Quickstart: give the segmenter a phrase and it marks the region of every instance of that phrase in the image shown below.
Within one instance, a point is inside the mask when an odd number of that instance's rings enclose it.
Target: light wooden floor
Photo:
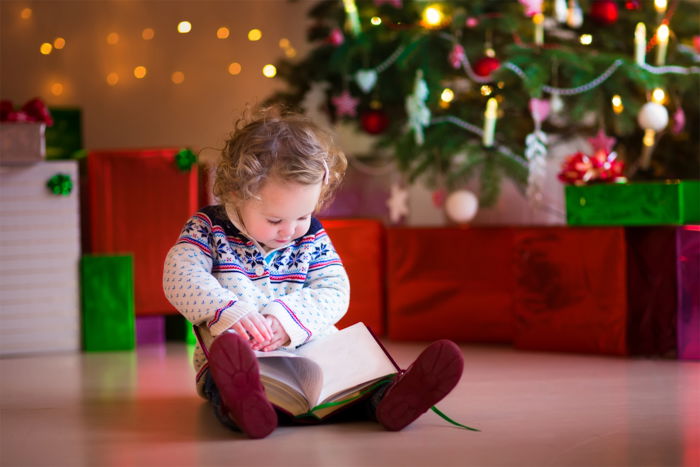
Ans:
[[[467,368],[460,384],[438,407],[453,418],[482,430],[479,434],[452,427],[430,412],[400,433],[385,432],[370,421],[320,426],[279,428],[267,439],[251,441],[218,425],[205,402],[195,396],[187,347],[181,343],[141,348],[136,352],[38,356],[0,359],[1,386],[0,409],[1,438],[0,463],[3,467],[28,466],[299,466],[501,466],[700,466],[700,363],[522,352],[503,347],[463,346]],[[401,365],[409,363],[425,344],[391,343],[387,345]]]

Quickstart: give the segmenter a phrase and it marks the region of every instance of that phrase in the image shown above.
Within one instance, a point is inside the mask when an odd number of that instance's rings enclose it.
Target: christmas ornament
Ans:
[[[637,10],[641,8],[641,4],[640,4],[639,0],[626,0],[625,3],[625,8],[628,10]]]
[[[695,48],[696,53],[700,53],[700,35],[696,35],[698,36],[693,36],[692,42],[693,44],[694,50]]]
[[[472,29],[478,26],[479,24],[479,19],[475,17],[469,17],[465,19],[465,24],[468,28]]]
[[[603,25],[608,25],[613,24],[618,21],[619,12],[617,4],[614,0],[594,0],[592,4],[591,3],[590,14],[591,18],[596,22]]]
[[[372,109],[362,113],[360,118],[362,127],[367,133],[374,134],[382,133],[387,127],[389,123],[389,119],[386,113],[381,109]]]
[[[572,28],[577,29],[583,24],[583,12],[581,8],[575,0],[571,0],[570,5],[568,9],[566,22],[568,26]]]
[[[175,156],[175,163],[178,169],[184,172],[188,172],[195,163],[197,159],[195,155],[190,149],[186,148],[180,150]]]
[[[367,93],[372,90],[376,83],[377,79],[377,71],[373,69],[367,69],[363,70],[360,70],[355,73],[355,80],[358,85],[363,92]]]
[[[574,153],[566,158],[562,164],[561,170],[557,178],[564,183],[579,185],[583,185],[594,182],[623,182],[627,180],[623,177],[624,163],[618,160],[616,152],[610,152],[603,149],[599,149],[595,151],[593,156],[589,156],[581,152]]]
[[[686,119],[684,111],[679,105],[674,113],[673,117],[674,125],[673,123],[672,133],[677,135],[682,132],[684,128],[686,123]]]
[[[526,193],[530,201],[534,204],[541,202],[542,198],[542,189],[544,185],[546,176],[546,161],[548,137],[541,129],[542,122],[548,117],[550,110],[549,100],[543,99],[531,98],[529,104],[530,111],[535,125],[534,131],[526,136],[525,143],[525,155],[529,165],[528,182]]]
[[[564,104],[563,100],[559,94],[552,94],[549,100],[550,107],[551,113],[556,115],[562,112],[564,108]]]
[[[406,98],[405,104],[405,108],[408,115],[408,127],[414,131],[415,140],[417,145],[422,145],[424,141],[424,133],[423,129],[430,123],[431,113],[426,104],[429,95],[429,91],[426,83],[423,77],[423,72],[419,69],[416,73],[414,84],[413,93]]]
[[[525,15],[529,17],[536,15],[534,14],[542,13],[542,6],[543,0],[518,0],[524,7],[525,11]]]
[[[498,59],[494,57],[483,57],[476,61],[473,67],[474,72],[479,76],[484,77],[488,77],[496,70],[500,67],[501,63]]]
[[[380,6],[383,4],[388,4],[398,9],[402,8],[402,1],[404,0],[374,0],[374,2],[376,6]]]
[[[331,30],[327,39],[328,42],[336,47],[342,45],[344,42],[344,36],[342,32],[339,28],[335,28]]]
[[[336,117],[340,117],[344,116],[355,117],[357,113],[356,107],[358,106],[359,99],[352,97],[348,90],[344,90],[340,95],[337,95],[331,98],[331,100],[335,108],[336,113]]]
[[[458,44],[454,44],[454,45],[448,57],[449,62],[452,68],[456,69],[460,68],[466,56],[463,45]]]
[[[667,126],[669,119],[668,111],[663,105],[653,102],[647,102],[642,107],[638,115],[638,122],[641,128],[648,130],[652,130],[656,132],[663,130]]]
[[[557,22],[561,23],[565,23],[567,19],[568,13],[568,7],[567,0],[554,0],[554,15]]]
[[[431,197],[433,205],[437,208],[441,208],[444,206],[446,198],[446,194],[445,190],[441,188],[434,191],[433,192]]]
[[[68,196],[72,192],[73,186],[73,182],[70,175],[61,173],[58,173],[51,177],[46,183],[47,188],[54,194],[57,195]]]
[[[477,212],[479,203],[478,202],[478,198],[471,192],[467,190],[457,190],[448,195],[445,201],[445,211],[448,217],[453,221],[460,224],[467,223],[473,219]]]
[[[390,196],[386,203],[389,210],[389,216],[392,223],[398,223],[403,217],[408,215],[408,191],[404,189],[398,184],[394,183],[391,187]]]
[[[602,150],[606,152],[606,153],[610,153],[617,140],[613,137],[608,137],[605,133],[604,129],[601,127],[595,137],[588,138],[588,141],[592,147],[594,151]]]

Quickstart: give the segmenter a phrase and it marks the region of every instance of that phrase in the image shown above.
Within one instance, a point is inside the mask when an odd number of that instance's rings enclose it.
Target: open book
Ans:
[[[397,366],[374,336],[363,323],[357,323],[336,333],[309,342],[292,351],[256,352],[260,368],[261,378],[268,398],[273,404],[294,416],[310,416],[322,418],[359,398],[379,382],[390,377],[398,372]]]

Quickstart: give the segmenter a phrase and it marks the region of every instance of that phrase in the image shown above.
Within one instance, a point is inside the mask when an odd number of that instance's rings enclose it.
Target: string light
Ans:
[[[147,70],[145,66],[136,66],[133,71],[134,76],[138,79],[141,79],[145,77],[147,73]]]
[[[277,71],[275,66],[271,64],[268,64],[263,67],[262,72],[264,76],[268,78],[272,78],[276,75]]]
[[[232,75],[237,75],[241,73],[242,69],[240,63],[236,62],[232,62],[228,67],[228,72]]]
[[[172,73],[171,77],[171,81],[175,84],[180,84],[185,81],[185,76],[183,72],[179,71],[176,71]]]
[[[666,99],[666,94],[664,90],[660,88],[656,88],[652,91],[651,98],[652,102],[658,103],[663,105],[665,103]]]
[[[190,22],[188,21],[182,21],[178,23],[177,27],[177,31],[182,34],[185,34],[191,32],[192,26]]]
[[[106,81],[108,85],[113,86],[115,86],[119,81],[119,75],[115,72],[110,72],[106,77]]]
[[[145,40],[151,40],[155,37],[155,32],[153,28],[144,28],[142,32],[142,38]]]
[[[20,18],[24,20],[27,20],[31,18],[32,14],[33,13],[31,8],[25,7],[27,8],[23,8],[20,13]]]
[[[377,16],[375,16],[370,19],[370,23],[375,26],[379,26],[382,22],[381,18]]]
[[[45,55],[49,55],[52,52],[53,48],[52,44],[47,42],[45,42],[41,44],[39,49],[41,54]]]
[[[66,44],[66,43],[65,39],[61,37],[57,37],[54,41],[53,46],[55,49],[60,50],[64,48]]]
[[[218,39],[224,39],[228,38],[230,34],[230,30],[226,27],[221,27],[217,29],[217,31],[216,35]]]
[[[441,96],[441,100],[447,103],[452,102],[454,99],[455,95],[453,90],[449,88],[446,88],[442,91]]]
[[[654,0],[654,6],[658,14],[663,15],[665,12],[667,8],[667,0]]]
[[[487,85],[482,85],[480,88],[480,92],[482,96],[489,96],[492,94],[493,90],[491,86]]]
[[[111,32],[113,33],[109,33],[106,37],[106,40],[107,44],[112,45],[116,45],[119,41],[119,34],[115,32]]]
[[[439,28],[443,23],[445,19],[445,16],[439,5],[430,5],[423,10],[422,15],[422,19],[421,24],[425,27],[430,29],[433,28]]]
[[[622,102],[621,96],[618,94],[616,94],[612,96],[611,101],[613,112],[616,114],[620,114],[624,110],[624,106]]]
[[[261,39],[262,37],[262,33],[260,29],[251,29],[248,33],[248,40],[251,41],[257,41]]]
[[[592,42],[593,38],[591,34],[582,34],[579,39],[580,43],[583,45],[590,45]]]

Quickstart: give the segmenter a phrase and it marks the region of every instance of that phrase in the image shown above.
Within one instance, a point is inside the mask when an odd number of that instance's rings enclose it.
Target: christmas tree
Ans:
[[[601,179],[700,178],[700,3],[661,0],[555,0],[551,2],[491,0],[429,2],[406,0],[339,0],[318,2],[309,12],[312,23],[307,36],[314,46],[305,58],[278,63],[278,75],[287,82],[287,88],[270,99],[298,109],[313,86],[323,86],[325,107],[332,119],[356,122],[360,130],[376,136],[374,153],[394,159],[409,183],[420,176],[439,189],[454,190],[471,178],[479,176],[481,204],[490,205],[498,196],[502,176],[513,178],[536,200],[539,184],[559,182],[541,179],[542,165],[547,153],[548,134],[589,136],[596,155],[607,165],[595,174]],[[576,182],[589,182],[587,173]]]

